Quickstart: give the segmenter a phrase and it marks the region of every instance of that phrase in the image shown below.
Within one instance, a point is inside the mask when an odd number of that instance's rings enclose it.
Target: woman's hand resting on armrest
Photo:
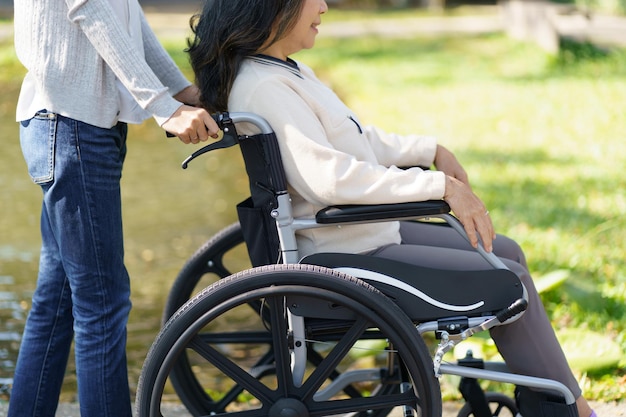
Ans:
[[[444,199],[450,206],[452,211],[463,225],[473,247],[477,247],[479,237],[487,253],[491,252],[493,247],[492,242],[495,237],[495,231],[488,211],[483,203],[473,192],[469,183],[468,177],[466,172],[451,152],[441,145],[438,145],[435,160],[435,167],[446,174],[446,190],[444,194]]]

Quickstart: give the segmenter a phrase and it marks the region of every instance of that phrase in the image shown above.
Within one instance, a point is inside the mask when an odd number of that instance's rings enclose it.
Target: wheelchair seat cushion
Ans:
[[[457,316],[474,317],[493,314],[509,306],[515,301],[523,297],[524,287],[515,273],[505,269],[493,269],[473,271],[461,271],[426,268],[398,261],[364,255],[337,253],[318,253],[303,258],[300,263],[322,266],[338,270],[361,279],[374,286],[398,304],[413,321],[422,322]]]

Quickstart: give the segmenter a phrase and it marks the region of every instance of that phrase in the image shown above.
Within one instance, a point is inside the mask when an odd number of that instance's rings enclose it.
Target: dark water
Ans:
[[[223,150],[208,154],[192,163],[187,170],[182,170],[179,163],[199,146],[184,145],[176,139],[167,139],[151,120],[138,127],[132,125],[129,136],[129,151],[122,180],[126,257],[126,263],[131,276],[133,309],[129,322],[128,355],[131,387],[134,391],[145,355],[159,329],[163,306],[171,285],[184,262],[201,244],[218,230],[236,220],[234,205],[246,196],[248,186],[244,175],[238,150]],[[2,143],[0,160],[0,401],[7,399],[24,323],[30,307],[30,298],[35,286],[40,241],[39,232],[40,189],[29,180],[19,145],[17,124],[13,120],[16,90],[4,93],[0,117],[0,136]],[[69,361],[62,401],[75,400],[75,378],[73,361]]]

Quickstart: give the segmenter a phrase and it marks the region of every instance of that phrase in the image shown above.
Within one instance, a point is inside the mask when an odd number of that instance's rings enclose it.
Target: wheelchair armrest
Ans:
[[[450,207],[444,200],[429,200],[429,201],[400,203],[394,204],[362,205],[336,205],[327,207],[319,211],[316,215],[316,222],[320,224],[332,224],[350,222],[357,222],[378,220],[405,219],[450,213]]]

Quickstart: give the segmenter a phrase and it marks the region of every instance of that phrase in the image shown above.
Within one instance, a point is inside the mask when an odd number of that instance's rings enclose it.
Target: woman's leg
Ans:
[[[131,306],[129,277],[124,262],[120,181],[126,150],[126,125],[121,124],[111,129],[102,129],[72,120],[60,118],[59,125],[65,124],[76,133],[72,144],[80,153],[66,174],[72,178],[57,190],[64,199],[55,198],[55,205],[62,205],[62,209],[58,212],[57,225],[66,231],[61,244],[65,270],[68,275],[72,292],[75,339],[75,355],[81,416],[131,417],[131,407],[126,358],[126,325]]]
[[[68,281],[62,267],[58,251],[44,207],[41,218],[42,245],[37,286],[32,298],[32,303],[23,334],[14,375],[8,414],[9,417],[29,416],[54,417],[64,376],[73,335],[72,324],[73,324],[71,294]]]
[[[519,320],[507,325],[497,327],[491,330],[491,334],[500,352],[511,370],[517,373],[556,380],[566,385],[576,397],[581,417],[589,416],[590,410],[572,373],[551,325],[527,268],[523,252],[514,241],[503,236],[499,236],[494,243],[494,251],[508,267],[519,276],[529,293],[529,307]],[[411,222],[402,222],[401,229],[403,244],[384,247],[372,254],[375,256],[384,257],[433,268],[464,270],[472,270],[490,268],[489,264],[453,229],[443,226]]]
[[[10,416],[53,416],[57,404],[73,330],[80,405],[82,416],[102,416],[131,417],[131,407],[126,366],[126,325],[130,307],[129,278],[123,262],[120,180],[125,151],[126,126],[122,125],[112,129],[102,129],[56,115],[43,112],[22,126],[22,144],[31,176],[43,185],[44,195],[42,219],[42,233],[44,244],[38,284],[19,356],[10,406]],[[50,315],[50,309],[56,309],[56,313]],[[36,129],[37,124],[48,126]],[[48,167],[53,175],[44,172]]]
[[[400,231],[403,243],[428,246],[443,247],[465,250],[475,252],[475,251],[467,241],[459,235],[457,231],[445,224],[406,221],[401,223]],[[503,235],[498,235],[494,241],[493,248],[494,252],[498,257],[509,259],[518,263],[527,269],[527,265],[524,253],[518,244],[513,240]]]
[[[56,155],[57,130],[55,116],[42,112],[34,118],[20,125],[20,138],[22,149],[29,173],[34,182],[42,186],[44,197],[40,224],[42,244],[37,285],[32,298],[32,305],[26,323],[17,360],[10,400],[8,417],[31,416],[54,417],[56,410],[73,336],[73,324],[71,292],[68,280],[62,264],[60,249],[55,237],[56,233],[48,215],[48,210],[45,198],[54,179],[55,161],[64,158]]]

